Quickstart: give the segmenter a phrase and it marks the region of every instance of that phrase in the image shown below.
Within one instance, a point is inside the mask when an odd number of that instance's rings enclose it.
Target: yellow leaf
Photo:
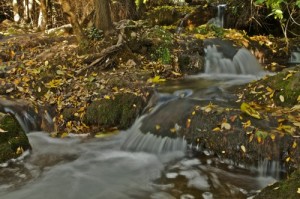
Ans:
[[[244,123],[241,124],[243,124],[243,128],[247,128],[247,127],[251,126],[251,121],[249,120]]]
[[[257,137],[257,142],[260,143],[261,143],[262,139],[261,137]]]
[[[105,99],[109,100],[110,98],[110,96],[109,95],[105,95],[104,98]]]
[[[20,146],[19,146],[16,151],[16,154],[19,155],[23,153],[24,151],[22,147]]]
[[[246,149],[244,145],[241,145],[241,150],[245,153],[246,153]]]
[[[63,82],[61,79],[58,79],[54,80],[56,79],[52,80],[44,85],[48,88],[56,88],[64,83]]]
[[[212,108],[208,106],[209,107],[207,107],[203,110],[208,113],[211,112]]]
[[[280,130],[285,132],[288,133],[292,134],[296,132],[296,128],[289,125],[284,125],[280,124],[277,128],[277,130]]]
[[[254,138],[254,134],[251,134],[249,138],[249,143],[252,142],[253,138]]]
[[[70,121],[68,121],[66,125],[66,127],[70,128],[72,126],[72,122]]]
[[[156,125],[155,127],[157,131],[158,130],[161,128],[160,125]]]
[[[61,134],[61,138],[63,138],[68,137],[68,133],[66,132],[65,132]]]
[[[186,122],[186,128],[190,128],[191,120],[189,117]]]
[[[20,86],[17,86],[17,89],[21,92],[25,91],[24,90],[24,88]]]
[[[170,132],[175,133],[176,132],[176,128],[172,128],[171,127]]]
[[[292,147],[293,148],[295,149],[297,147],[297,143],[298,142],[294,141]]]
[[[290,73],[284,78],[283,79],[283,80],[287,80],[289,78],[294,74]]]
[[[282,95],[280,95],[279,98],[281,102],[284,102],[284,96]]]
[[[300,194],[300,188],[298,188],[297,193]]]
[[[271,134],[270,136],[273,141],[274,141],[276,137],[275,134]]]
[[[1,127],[0,129],[0,133],[4,133],[9,131],[3,130]]]
[[[225,122],[221,124],[221,129],[231,130],[229,129],[231,129],[231,125],[229,123]]]
[[[173,75],[174,74],[176,76],[181,76],[183,74],[173,71],[171,71]]]
[[[284,160],[287,162],[289,162],[291,158],[289,157],[288,157]]]
[[[293,124],[298,127],[300,127],[300,122],[294,122]]]
[[[257,119],[261,119],[261,117],[259,113],[260,112],[258,112],[255,110],[248,104],[244,102],[241,104],[240,110],[241,108],[241,111],[249,115],[250,116],[251,116]]]
[[[297,99],[298,102],[300,102],[300,94]]]
[[[294,111],[300,110],[300,105],[296,105],[292,107],[291,109],[292,113]]]
[[[6,93],[9,93],[13,91],[15,89],[13,87],[8,89],[7,88]]]
[[[157,83],[166,81],[166,79],[161,79],[160,76],[155,76],[154,78],[150,78],[146,81],[152,83]]]
[[[58,70],[57,69],[56,74],[60,75],[64,75],[64,71],[60,70]]]
[[[216,132],[222,130],[218,127],[217,127],[212,130],[212,131]]]

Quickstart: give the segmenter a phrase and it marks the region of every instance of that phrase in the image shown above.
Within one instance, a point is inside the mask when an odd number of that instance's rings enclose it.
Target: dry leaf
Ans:
[[[283,101],[285,100],[283,95],[280,95],[279,98],[281,102],[285,102]]]
[[[245,153],[246,153],[246,149],[244,145],[241,145],[241,150]]]
[[[257,119],[261,119],[261,117],[259,113],[260,112],[258,112],[254,109],[248,104],[244,102],[241,104],[240,110],[241,108],[241,111],[249,115],[250,116],[251,116]]]
[[[225,122],[224,121],[221,125],[221,129],[231,130],[229,129],[231,129],[231,125],[229,123]]]

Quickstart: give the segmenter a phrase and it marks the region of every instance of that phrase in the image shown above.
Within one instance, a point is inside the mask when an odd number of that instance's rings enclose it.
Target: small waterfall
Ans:
[[[191,14],[192,13],[189,13],[185,15],[184,18],[181,19],[176,31],[177,34],[180,34],[182,31],[184,23],[189,17]]]
[[[215,26],[223,28],[224,26],[224,20],[225,10],[227,6],[226,4],[219,4],[217,7],[217,15],[216,17],[209,20],[208,23],[211,24],[215,25]]]
[[[224,26],[224,20],[225,10],[227,5],[225,4],[219,4],[217,7],[218,10],[217,15],[217,20],[218,24],[217,24],[218,26],[223,28]]]
[[[225,41],[218,39],[212,39],[205,41],[207,45],[205,49],[206,56],[205,57],[205,74],[232,74],[253,75],[257,75],[263,71],[261,66],[255,57],[245,48],[236,49],[231,42]]]
[[[13,116],[18,122],[25,133],[28,133],[32,131],[37,131],[42,130],[53,131],[54,129],[54,124],[51,116],[48,111],[44,111],[40,113],[36,112],[35,108],[25,101],[23,100],[12,100],[4,98],[0,98],[0,111],[3,112],[7,113]],[[44,128],[46,129],[41,129]]]
[[[130,151],[141,151],[158,154],[162,154],[170,152],[180,151],[184,152],[185,151],[187,147],[187,143],[185,139],[179,137],[175,138],[171,138],[166,136],[165,137],[159,136],[149,132],[145,133],[141,132],[140,128],[143,120],[146,116],[142,116],[142,117],[138,119],[135,123],[128,131],[129,134],[124,142],[121,147],[122,149]]]
[[[300,62],[300,48],[298,49],[299,51],[292,51],[289,59],[289,63],[292,64],[299,64]]]

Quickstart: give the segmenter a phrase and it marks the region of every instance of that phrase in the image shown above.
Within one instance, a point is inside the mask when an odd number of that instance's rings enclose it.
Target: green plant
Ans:
[[[279,20],[283,34],[284,34],[286,42],[288,48],[289,43],[288,39],[289,25],[291,24],[295,24],[300,27],[300,22],[297,22],[294,18],[299,16],[300,2],[300,0],[256,0],[255,3],[257,5],[264,5],[268,8],[271,9],[271,13],[267,17],[272,16],[276,19]]]
[[[162,62],[160,63],[166,64],[170,64],[171,62],[171,54],[169,48],[165,47],[159,47],[156,52],[158,57],[158,60]]]
[[[94,27],[89,28],[85,29],[85,33],[90,40],[98,40],[103,38],[103,31],[98,29]]]

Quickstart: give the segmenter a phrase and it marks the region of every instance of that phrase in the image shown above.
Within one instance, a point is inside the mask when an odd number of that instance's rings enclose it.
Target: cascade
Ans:
[[[300,62],[300,48],[298,48],[297,51],[292,51],[289,59],[289,63],[292,64],[299,64]]]
[[[237,74],[248,75],[258,75],[263,71],[261,66],[257,60],[254,55],[245,48],[239,48],[234,47],[233,43],[229,41],[225,41],[217,38],[213,39],[208,39],[204,41],[206,57],[205,55],[205,74],[234,74],[239,75]]]
[[[217,15],[217,20],[218,24],[217,24],[218,26],[223,28],[224,26],[224,18],[225,10],[227,5],[225,4],[219,4],[217,7],[218,10]]]
[[[208,23],[211,24],[215,25],[215,26],[223,28],[224,26],[224,20],[225,10],[227,6],[226,4],[219,4],[217,7],[217,16],[209,20]]]

